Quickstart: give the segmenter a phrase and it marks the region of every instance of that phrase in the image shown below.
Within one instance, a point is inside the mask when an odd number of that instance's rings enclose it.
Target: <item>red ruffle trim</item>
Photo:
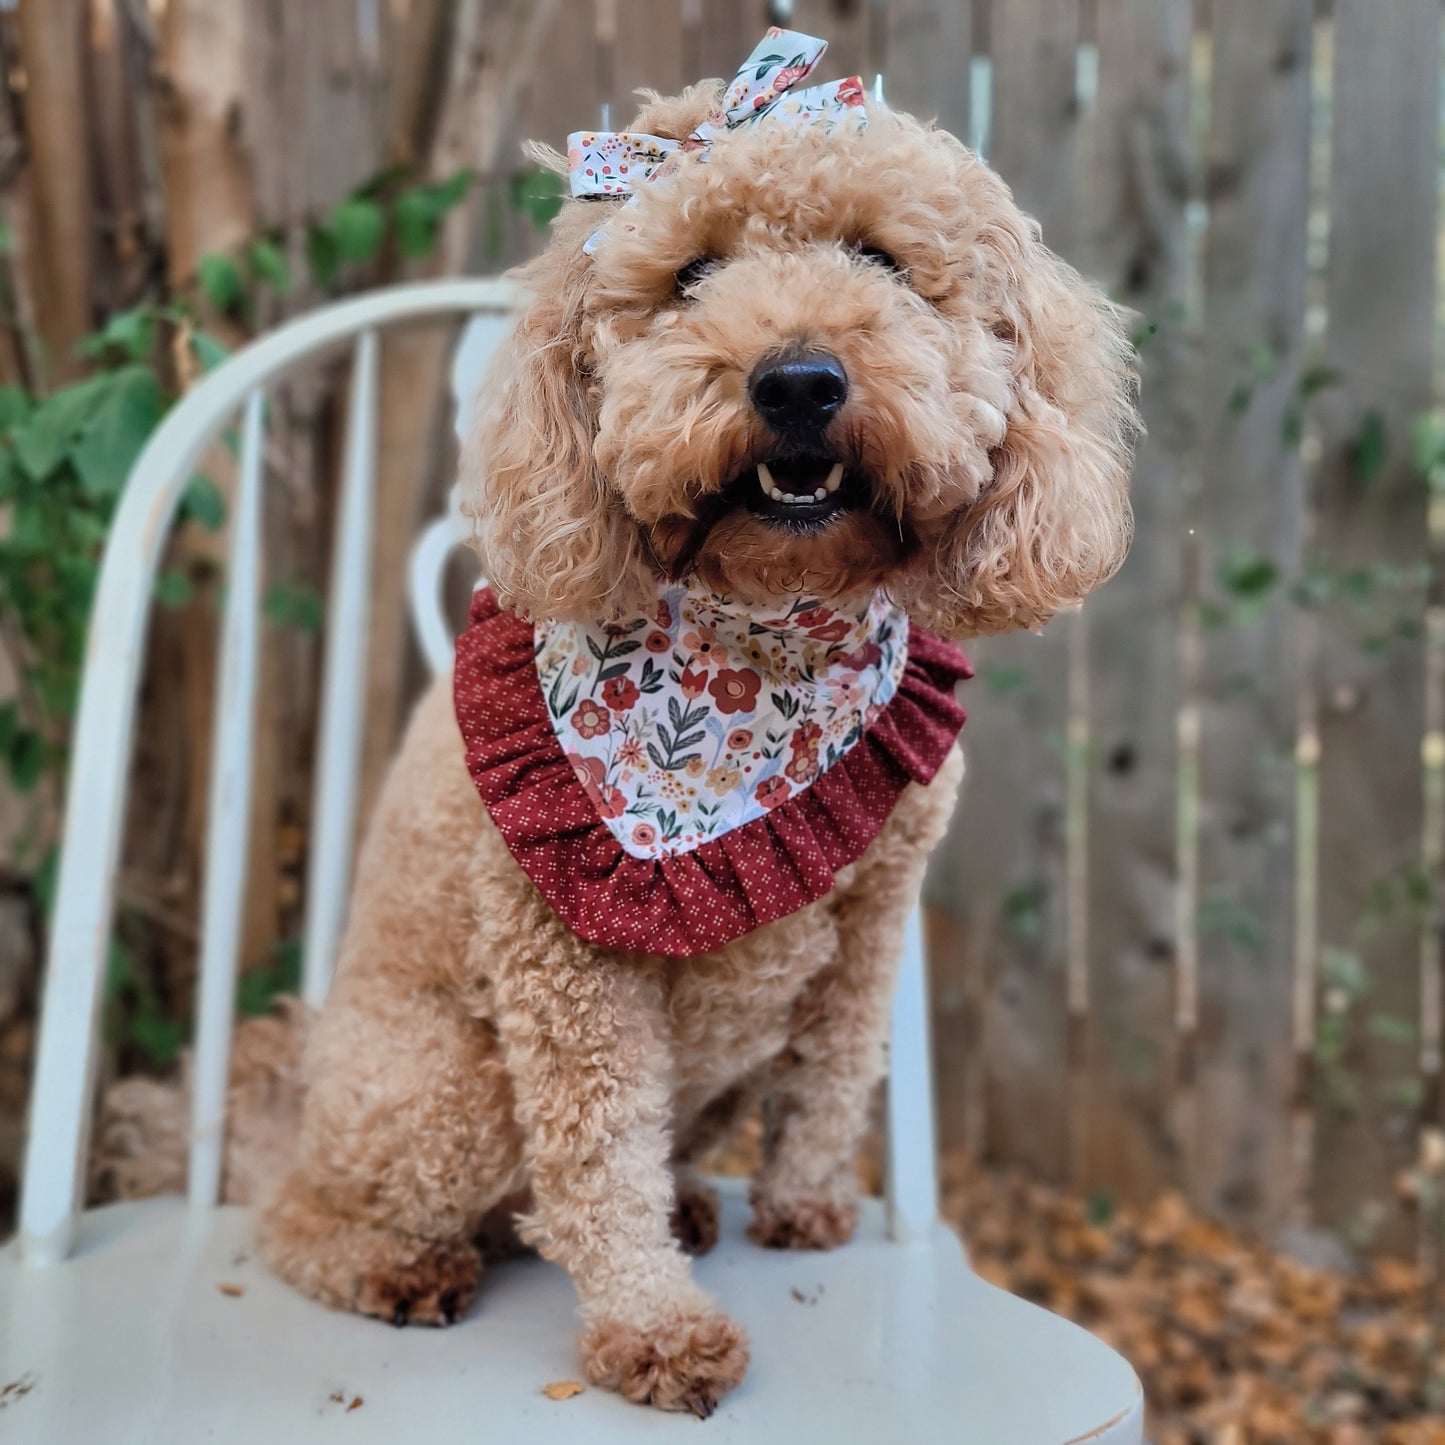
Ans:
[[[469,771],[507,847],[563,921],[584,940],[611,949],[684,957],[708,952],[824,896],[833,886],[835,871],[858,859],[878,832],[909,782],[930,782],[966,719],[953,688],[973,673],[961,649],[912,626],[905,669],[894,697],[853,749],[786,804],[688,852],[653,860],[630,856],[598,816],[553,730],[535,668],[533,624],[499,607],[488,588],[474,595],[470,625],[457,642],[454,695]]]

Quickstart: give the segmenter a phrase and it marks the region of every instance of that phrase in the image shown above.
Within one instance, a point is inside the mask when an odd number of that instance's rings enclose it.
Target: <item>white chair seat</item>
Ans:
[[[1143,1406],[1136,1377],[1120,1358],[1084,1331],[985,1283],[967,1269],[957,1240],[940,1224],[928,1241],[902,1247],[886,1240],[882,1208],[870,1204],[853,1244],[827,1255],[764,1252],[745,1241],[746,1204],[740,1181],[723,1181],[723,1240],[697,1267],[701,1281],[750,1332],[754,1357],[749,1377],[708,1424],[642,1409],[596,1388],[562,1402],[543,1396],[543,1385],[579,1378],[572,1286],[560,1270],[535,1258],[504,1261],[488,1270],[472,1313],[452,1329],[394,1329],[373,1320],[327,1311],[272,1278],[252,1251],[246,1210],[189,1210],[178,1197],[111,1206],[84,1214],[75,1254],[60,1268],[22,1268],[12,1247],[0,1255],[0,1387],[23,1378],[34,1388],[0,1407],[0,1435],[9,1445],[95,1441],[141,1445],[343,1439],[351,1444],[465,1437],[488,1441],[581,1440],[597,1445],[679,1438],[713,1444],[820,1441],[835,1445],[938,1441],[942,1445],[1138,1445]]]

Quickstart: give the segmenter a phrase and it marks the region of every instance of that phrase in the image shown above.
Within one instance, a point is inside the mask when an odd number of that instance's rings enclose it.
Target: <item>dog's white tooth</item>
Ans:
[[[785,500],[786,495],[779,487],[773,486],[770,493],[772,500],[780,502]]]
[[[816,501],[823,501],[829,494],[825,487],[820,487],[815,490],[813,496]]]
[[[834,464],[824,484],[825,492],[830,493],[835,492],[841,484],[845,466],[840,462]]]
[[[773,496],[776,491],[776,484],[769,468],[766,463],[759,463],[756,468],[761,488],[766,495]]]

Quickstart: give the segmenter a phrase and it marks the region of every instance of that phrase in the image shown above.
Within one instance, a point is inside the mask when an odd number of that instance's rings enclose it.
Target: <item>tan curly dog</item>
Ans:
[[[810,126],[743,129],[638,198],[593,257],[582,244],[618,207],[569,201],[545,253],[522,273],[532,298],[498,367],[464,462],[463,481],[484,571],[502,604],[542,619],[620,616],[655,594],[657,573],[693,575],[732,597],[841,596],[881,587],[919,624],[950,638],[1040,625],[1104,581],[1122,561],[1131,529],[1125,484],[1136,425],[1132,350],[1116,310],[1048,251],[999,178],[950,135],[877,106],[866,130],[826,134]],[[889,999],[903,928],[963,770],[955,747],[928,786],[910,785],[875,840],[824,897],[713,952],[684,959],[610,952],[582,941],[549,907],[494,828],[466,769],[448,681],[421,701],[370,827],[333,991],[309,1038],[296,1162],[260,1213],[261,1246],[273,1269],[311,1297],[389,1320],[449,1324],[470,1306],[483,1268],[477,1241],[488,1221],[516,1214],[522,1238],[568,1270],[579,1293],[586,1377],[636,1400],[706,1414],[748,1367],[746,1334],[692,1279],[688,1254],[716,1237],[713,1203],[688,1163],[760,1101],[768,1119],[765,1160],[752,1184],[752,1238],[763,1247],[827,1250],[848,1240],[858,1211],[854,1157],[883,1067]],[[778,428],[749,380],[767,357],[820,356],[845,379],[818,444],[848,466],[848,499],[820,526],[787,526],[739,500],[738,481],[779,451]],[[684,138],[716,102],[717,82],[646,103],[634,129]]]

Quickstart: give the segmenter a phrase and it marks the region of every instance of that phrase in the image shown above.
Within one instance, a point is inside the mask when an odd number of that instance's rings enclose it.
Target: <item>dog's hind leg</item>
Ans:
[[[362,1222],[333,1208],[299,1170],[288,1178],[262,1215],[259,1231],[260,1245],[271,1267],[296,1288],[333,1308],[350,1309],[397,1324],[451,1324],[470,1306],[481,1274],[481,1255],[469,1240],[433,1240],[410,1235],[390,1227]]]
[[[317,1025],[307,1062],[310,1079],[296,1166],[260,1211],[257,1243],[272,1268],[295,1287],[333,1307],[351,1309],[396,1323],[450,1323],[467,1308],[479,1280],[481,1257],[473,1241],[488,1210],[518,1187],[522,1150],[511,1116],[511,1096],[493,1030],[437,992],[392,987],[374,976],[361,987],[343,978]]]

